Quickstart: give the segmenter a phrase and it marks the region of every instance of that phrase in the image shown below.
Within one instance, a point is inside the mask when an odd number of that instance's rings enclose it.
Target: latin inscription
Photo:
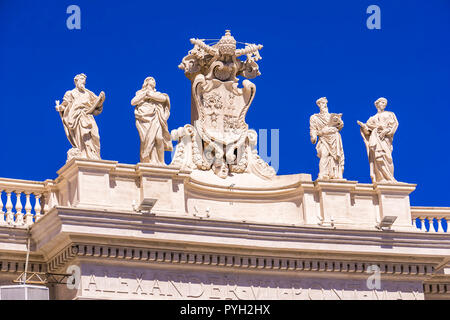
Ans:
[[[200,299],[247,300],[274,299],[293,300],[344,300],[367,299],[373,300],[400,299],[424,299],[421,283],[393,282],[381,281],[381,289],[368,289],[365,280],[339,280],[317,279],[287,279],[283,277],[267,277],[207,274],[203,272],[199,275],[194,273],[179,273],[160,271],[151,272],[145,271],[136,273],[120,272],[93,271],[89,274],[83,274],[81,290],[83,296],[94,296],[117,297],[140,299]]]

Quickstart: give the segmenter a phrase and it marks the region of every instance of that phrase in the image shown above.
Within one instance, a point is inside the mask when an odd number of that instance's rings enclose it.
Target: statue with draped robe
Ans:
[[[329,113],[327,105],[328,101],[324,96],[316,101],[316,103],[320,109],[320,113],[313,114],[310,118],[310,131],[311,143],[316,144],[317,155],[320,159],[319,164],[319,172],[318,179],[322,179],[326,180],[331,179],[343,179],[344,163],[344,155],[342,139],[339,131],[343,128],[344,124],[341,118],[342,114]]]
[[[92,92],[85,88],[86,78],[86,74],[79,74],[74,77],[75,88],[65,93],[62,104],[57,99],[55,108],[60,114],[66,135],[72,147],[68,152],[67,161],[73,158],[101,159],[100,154],[100,140],[98,128],[94,117],[102,112],[105,95],[103,91],[97,96]]]
[[[392,155],[393,147],[393,138],[399,124],[394,113],[389,111],[384,111],[387,104],[387,99],[381,97],[375,101],[375,105],[378,111],[376,115],[370,117],[366,123],[364,123],[357,121],[361,128],[360,131],[366,147],[370,165],[370,175],[373,183],[379,182],[383,183],[396,182],[394,175],[394,168]]]
[[[158,92],[155,88],[156,83],[153,77],[147,77],[144,81],[142,89],[136,92],[136,96],[132,99],[131,103],[135,108],[136,127],[139,133],[141,143],[140,150],[140,161],[144,163],[149,163],[157,165],[165,165],[164,156],[164,151],[172,151],[173,149],[171,136],[168,129],[167,120],[170,114],[170,100],[167,94]]]

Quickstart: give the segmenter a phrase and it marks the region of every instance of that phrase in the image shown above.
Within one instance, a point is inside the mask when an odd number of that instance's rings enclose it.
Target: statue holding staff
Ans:
[[[387,99],[381,97],[375,101],[375,105],[378,111],[376,115],[370,117],[366,123],[364,123],[357,121],[361,128],[360,130],[366,147],[370,165],[370,175],[373,183],[380,182],[384,183],[389,182],[396,182],[394,175],[394,168],[392,155],[393,147],[393,137],[397,129],[399,124],[394,113],[389,111],[384,111],[387,104]]]
[[[102,112],[105,95],[103,91],[97,96],[92,92],[85,88],[86,78],[86,74],[79,74],[74,77],[75,88],[65,93],[62,104],[57,99],[55,108],[60,114],[62,120],[66,135],[72,147],[68,152],[67,161],[75,157],[100,160],[100,141],[99,132],[94,117]]]
[[[135,110],[136,126],[138,130],[141,142],[140,151],[140,161],[144,163],[149,163],[157,165],[165,165],[164,156],[164,151],[172,151],[173,147],[171,137],[168,128],[167,120],[170,115],[170,100],[167,94],[158,92],[155,88],[156,83],[153,77],[147,77],[144,81],[142,89],[136,92],[136,96],[131,100],[131,105],[135,106]]]

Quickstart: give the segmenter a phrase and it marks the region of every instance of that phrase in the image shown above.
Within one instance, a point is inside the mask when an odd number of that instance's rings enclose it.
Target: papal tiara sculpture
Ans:
[[[245,44],[245,48],[237,49],[237,43],[228,29],[225,34],[219,41],[210,45],[201,39],[190,39],[194,47],[183,59],[179,67],[192,82],[192,123],[171,132],[172,138],[178,141],[173,163],[190,169],[213,170],[218,177],[225,178],[231,173],[252,173],[262,178],[269,179],[275,175],[275,170],[259,157],[256,150],[257,132],[249,129],[245,119],[246,114],[254,98],[256,89],[255,85],[246,79],[242,82],[243,88],[238,87],[238,76],[251,79],[261,74],[256,61],[260,60],[259,51],[263,45]],[[238,58],[245,55],[247,59],[243,60]]]

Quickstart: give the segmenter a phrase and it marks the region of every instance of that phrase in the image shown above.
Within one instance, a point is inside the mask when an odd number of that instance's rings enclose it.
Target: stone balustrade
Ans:
[[[425,232],[449,232],[448,227],[448,223],[450,219],[450,207],[411,207],[412,223],[417,226],[417,228]]]
[[[47,209],[41,204],[45,203],[44,199],[46,191],[46,182],[40,182],[25,180],[12,179],[4,178],[0,178],[0,200],[1,204],[0,211],[0,226],[27,227],[38,221]]]

